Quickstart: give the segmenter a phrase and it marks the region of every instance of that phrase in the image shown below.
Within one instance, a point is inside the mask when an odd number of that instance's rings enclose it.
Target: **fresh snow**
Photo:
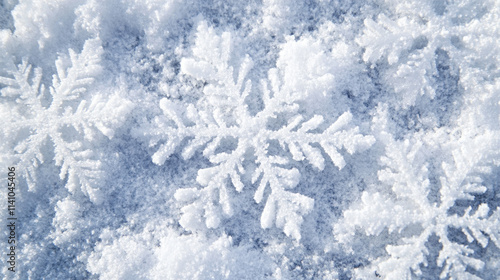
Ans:
[[[5,0],[0,5],[0,164],[7,184],[8,167],[16,167],[16,272],[8,271],[7,254],[10,249],[7,227],[1,231],[2,279],[496,279],[500,277],[500,1],[402,1],[386,0],[346,1],[326,0],[310,1],[84,0]],[[0,189],[3,200],[0,216],[4,225],[10,216],[7,208],[8,184]]]

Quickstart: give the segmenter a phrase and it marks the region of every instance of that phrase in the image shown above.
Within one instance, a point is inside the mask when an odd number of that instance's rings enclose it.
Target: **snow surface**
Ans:
[[[17,217],[17,272],[7,271],[6,261],[8,231],[1,230],[2,279],[499,279],[500,269],[500,1],[374,0],[261,1],[137,0],[4,0],[0,5],[0,166],[7,182],[7,166],[17,167],[16,213]],[[7,187],[2,188],[1,224],[7,223]]]

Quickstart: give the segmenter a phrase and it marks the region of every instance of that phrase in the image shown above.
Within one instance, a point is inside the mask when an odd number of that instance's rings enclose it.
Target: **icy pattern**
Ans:
[[[251,1],[147,0],[62,0],[56,1],[10,0],[0,3],[0,165],[6,182],[15,183],[16,247],[12,250],[6,227],[0,239],[1,255],[16,251],[15,273],[4,257],[0,277],[7,279],[496,279],[500,274],[500,68],[500,1],[412,1],[379,0],[359,1],[314,0],[305,2],[278,0]],[[12,213],[3,208],[0,217],[5,225]],[[10,189],[2,187],[0,193],[6,203]],[[15,167],[16,178],[8,179],[8,168]]]

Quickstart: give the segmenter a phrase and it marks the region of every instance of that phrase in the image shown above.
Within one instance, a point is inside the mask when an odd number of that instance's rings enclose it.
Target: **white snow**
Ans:
[[[494,279],[500,275],[500,44],[500,1],[420,1],[369,0],[361,1],[316,0],[303,2],[276,0],[254,1],[146,0],[62,0],[56,1],[6,0],[0,6],[0,168],[16,166],[17,270],[14,274],[3,264],[0,276],[6,279]],[[7,231],[3,230],[0,246],[7,252]],[[5,206],[0,214],[3,223],[10,217]],[[8,188],[2,187],[0,197],[7,198]]]

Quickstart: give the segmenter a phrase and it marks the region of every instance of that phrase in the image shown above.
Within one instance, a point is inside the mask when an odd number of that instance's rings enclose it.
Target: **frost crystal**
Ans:
[[[53,76],[52,85],[49,89],[50,100],[48,101],[46,89],[42,82],[42,71],[38,67],[32,72],[32,68],[25,59],[17,68],[11,61],[4,70],[12,77],[0,77],[0,83],[6,85],[1,91],[3,100],[12,104],[8,115],[9,119],[2,128],[2,133],[16,135],[12,150],[31,188],[36,187],[36,171],[39,164],[44,163],[47,153],[44,145],[53,145],[53,149],[55,164],[61,167],[60,174],[61,181],[67,178],[66,188],[73,193],[80,190],[97,203],[100,199],[95,184],[102,174],[100,170],[101,162],[91,148],[91,143],[96,140],[98,130],[109,139],[113,137],[115,128],[125,121],[124,116],[132,107],[132,103],[115,95],[107,98],[101,95],[95,95],[89,100],[83,99],[83,95],[102,71],[100,64],[100,58],[102,51],[101,42],[97,39],[87,40],[80,55],[69,49],[69,56],[60,56],[56,63],[57,75]]]
[[[299,1],[281,0],[243,1],[165,0],[5,0],[0,5],[0,170],[4,172],[0,197],[9,198],[9,211],[0,211],[0,221],[17,215],[16,244],[7,244],[12,238],[0,239],[0,248],[15,245],[16,274],[4,265],[0,279],[462,279],[499,279],[500,264],[500,1],[442,0]]]
[[[381,275],[385,279],[410,279],[412,275],[422,276],[422,267],[429,265],[429,259],[442,269],[440,279],[481,279],[470,272],[471,268],[479,272],[484,266],[483,261],[475,257],[474,243],[485,249],[491,241],[498,247],[500,243],[500,211],[489,207],[485,202],[474,208],[470,206],[462,213],[456,210],[459,201],[473,201],[476,196],[486,192],[487,188],[481,184],[481,179],[476,175],[487,170],[481,166],[491,156],[486,154],[497,147],[500,139],[489,133],[471,137],[465,136],[445,144],[442,138],[446,137],[441,130],[434,135],[430,134],[422,138],[425,142],[414,140],[395,141],[390,137],[385,137],[386,155],[380,161],[387,167],[378,173],[379,180],[390,188],[390,192],[374,191],[364,191],[359,204],[344,212],[343,218],[335,227],[334,233],[337,239],[344,244],[351,244],[355,232],[359,231],[368,236],[379,236],[385,231],[401,238],[394,244],[389,244],[385,247],[387,254],[373,261],[372,265],[358,270],[359,275],[371,279],[375,273]],[[431,190],[437,182],[431,182],[431,176],[426,159],[434,153],[444,153],[435,149],[440,145],[449,147],[451,163],[443,161],[439,189],[439,200],[432,199]],[[435,260],[430,257],[430,249],[427,243],[434,237],[438,237],[440,245],[430,245],[439,249],[439,254]],[[456,234],[466,236],[466,242],[457,241]]]
[[[300,240],[300,227],[304,216],[312,210],[314,201],[309,197],[289,191],[298,185],[300,177],[299,169],[289,167],[291,162],[307,161],[318,170],[325,169],[325,159],[320,147],[340,170],[346,163],[339,150],[345,149],[349,154],[369,148],[374,142],[374,137],[361,135],[358,128],[350,125],[352,114],[346,111],[329,127],[322,130],[324,119],[320,114],[307,119],[299,113],[300,103],[312,93],[326,91],[333,77],[325,66],[301,78],[300,65],[286,62],[287,58],[278,60],[278,68],[270,69],[268,77],[269,81],[262,81],[263,109],[254,115],[249,110],[245,100],[252,93],[252,81],[246,78],[252,66],[252,61],[248,56],[244,58],[237,72],[230,66],[231,54],[231,33],[218,34],[203,21],[198,27],[197,36],[192,58],[184,58],[181,62],[181,72],[207,84],[203,90],[203,95],[195,105],[186,106],[168,99],[161,99],[160,106],[164,115],[156,117],[151,127],[139,130],[136,134],[149,136],[151,145],[162,144],[152,158],[154,163],[161,165],[171,156],[186,138],[190,139],[182,150],[183,159],[190,159],[199,149],[213,166],[199,170],[197,181],[203,188],[187,188],[178,190],[175,195],[176,199],[186,204],[182,209],[183,215],[179,223],[185,228],[191,230],[203,227],[218,228],[222,218],[233,216],[233,208],[227,186],[228,180],[239,193],[244,189],[245,182],[241,176],[251,171],[251,184],[258,184],[254,197],[257,203],[263,201],[268,185],[270,190],[261,218],[261,228],[279,227],[289,236]],[[305,59],[300,53],[307,51],[308,41],[290,43],[294,59]],[[289,153],[291,157],[280,154],[272,154],[268,148],[277,142],[284,153]],[[278,118],[286,119],[276,128],[269,128],[269,122]],[[255,171],[245,167],[245,160],[255,162]],[[319,64],[325,53],[311,54]],[[227,148],[226,142],[234,142],[234,147]],[[285,48],[280,55],[286,55],[290,50]],[[313,69],[319,65],[302,64]],[[282,83],[281,76],[287,77]]]

